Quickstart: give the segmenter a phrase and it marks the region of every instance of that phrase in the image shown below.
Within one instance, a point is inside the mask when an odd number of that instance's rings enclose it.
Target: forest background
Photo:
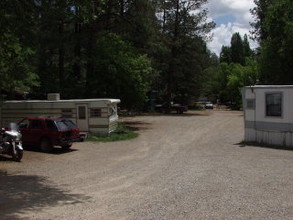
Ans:
[[[256,7],[250,10],[254,17],[253,30],[250,36],[242,36],[238,33],[233,34],[230,46],[223,46],[219,56],[208,50],[207,43],[212,38],[211,31],[216,25],[207,19],[208,12],[205,6],[208,0],[57,0],[1,0],[0,5],[0,91],[2,100],[17,99],[45,99],[48,93],[60,93],[62,99],[79,98],[121,98],[121,108],[145,110],[152,96],[162,101],[174,101],[183,104],[192,105],[200,96],[214,102],[233,103],[237,106],[241,105],[240,88],[245,85],[266,84],[293,84],[293,2],[289,0],[255,0]],[[259,47],[253,51],[250,47],[248,37],[258,42]]]

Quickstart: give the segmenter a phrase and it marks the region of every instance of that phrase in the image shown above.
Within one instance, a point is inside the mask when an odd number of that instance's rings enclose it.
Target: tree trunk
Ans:
[[[81,79],[81,67],[80,63],[81,57],[81,41],[80,37],[81,29],[81,23],[78,21],[76,21],[75,24],[75,30],[74,30],[76,42],[75,41],[74,51],[74,55],[75,61],[73,67],[74,78],[77,80]],[[75,7],[76,12],[78,15],[79,11],[78,7]]]
[[[90,82],[94,74],[93,54],[94,38],[94,31],[93,24],[90,24],[89,31],[88,29],[89,33],[87,45],[87,56],[86,73],[86,96],[89,97],[91,96],[91,84]]]
[[[174,88],[174,76],[176,73],[176,66],[177,48],[178,33],[179,17],[179,8],[180,10],[179,0],[177,0],[176,3],[175,15],[174,26],[172,42],[171,55],[169,66],[168,76],[167,83],[167,98],[168,104],[170,104],[172,100],[172,95]]]
[[[59,47],[59,61],[58,65],[59,69],[59,91],[61,94],[64,90],[63,88],[64,86],[65,79],[64,68],[64,61],[65,53],[64,44],[63,40],[64,41],[63,37],[64,33],[64,24],[62,20],[61,19],[59,26],[59,38],[60,42]]]

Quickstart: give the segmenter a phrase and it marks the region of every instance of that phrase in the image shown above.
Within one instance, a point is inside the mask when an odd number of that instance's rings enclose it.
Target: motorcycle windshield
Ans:
[[[10,123],[10,127],[11,131],[18,131],[19,128],[17,124],[15,123]]]

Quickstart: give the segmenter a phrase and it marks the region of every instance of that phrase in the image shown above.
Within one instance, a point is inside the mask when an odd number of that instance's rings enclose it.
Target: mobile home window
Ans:
[[[246,108],[249,109],[255,109],[255,99],[247,99],[246,102]]]
[[[94,108],[90,109],[90,117],[94,118],[97,117],[101,117],[101,109],[99,108]]]
[[[72,118],[72,109],[62,109],[62,117],[65,118]]]
[[[266,94],[266,116],[275,116],[279,117],[282,116],[282,93],[268,93],[270,94]]]

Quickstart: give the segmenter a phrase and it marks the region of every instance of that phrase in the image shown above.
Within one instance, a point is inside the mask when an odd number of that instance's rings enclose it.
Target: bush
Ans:
[[[99,142],[108,142],[117,141],[128,140],[136,138],[139,134],[129,129],[122,123],[118,123],[118,125],[117,129],[108,136],[106,137],[100,137],[93,134],[89,134],[86,139],[86,141]]]

